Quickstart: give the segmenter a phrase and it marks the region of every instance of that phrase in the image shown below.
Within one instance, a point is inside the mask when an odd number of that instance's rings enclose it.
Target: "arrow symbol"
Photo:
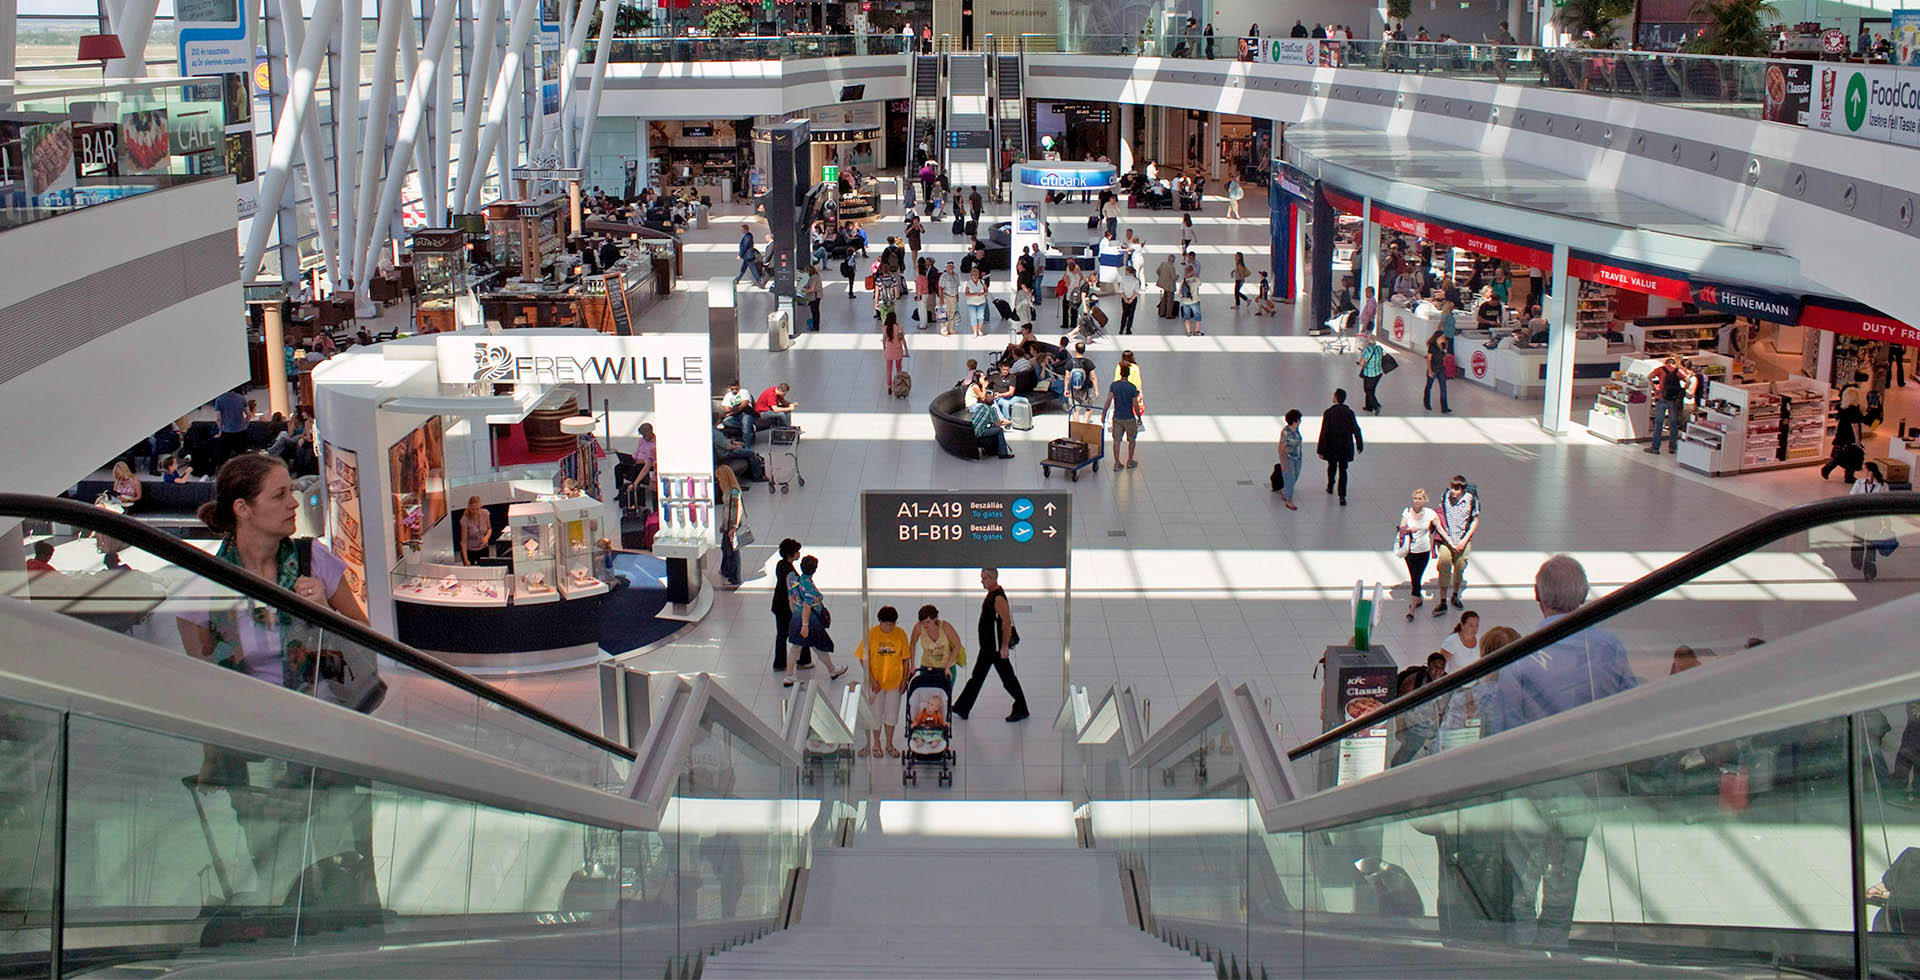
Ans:
[[[1043,507],[1048,516],[1052,516],[1057,509],[1055,503],[1049,502]]]
[[[1057,533],[1054,527],[1049,526],[1042,530],[1049,538],[1055,537]]]

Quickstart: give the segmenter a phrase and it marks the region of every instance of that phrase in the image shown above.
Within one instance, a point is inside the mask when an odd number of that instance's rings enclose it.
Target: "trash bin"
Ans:
[[[790,326],[793,313],[789,310],[777,310],[768,315],[768,351],[773,352],[780,352],[788,349],[791,344]]]

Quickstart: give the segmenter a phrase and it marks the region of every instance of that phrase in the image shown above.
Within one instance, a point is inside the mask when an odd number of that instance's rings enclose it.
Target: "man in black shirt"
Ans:
[[[1306,28],[1301,20],[1297,19],[1290,32],[1290,37],[1303,39],[1309,37],[1309,30]]]
[[[1327,463],[1327,494],[1336,493],[1336,482],[1340,506],[1345,506],[1347,502],[1348,466],[1363,449],[1362,434],[1353,411],[1346,403],[1347,393],[1343,388],[1333,391],[1334,403],[1323,414],[1323,420],[1317,446],[1317,455]]]
[[[1010,606],[1004,590],[997,585],[998,569],[988,567],[981,570],[981,583],[986,592],[979,621],[979,652],[972,672],[960,696],[953,704],[953,714],[963,720],[967,719],[989,671],[995,671],[1014,702],[1013,708],[1006,720],[1012,722],[1024,720],[1030,715],[1023,691],[1010,662],[1011,651],[1018,642],[1018,635],[1011,617]]]

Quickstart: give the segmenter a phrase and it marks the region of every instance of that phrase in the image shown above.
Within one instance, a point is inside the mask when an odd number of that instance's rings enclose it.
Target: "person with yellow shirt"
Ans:
[[[896,726],[901,712],[901,696],[906,686],[911,664],[910,640],[907,631],[898,628],[898,611],[888,604],[877,611],[877,625],[870,628],[866,638],[857,651],[857,657],[866,666],[868,697],[882,721],[884,732],[877,730],[870,733],[870,744],[859,751],[861,757],[901,756],[900,750],[893,744]]]

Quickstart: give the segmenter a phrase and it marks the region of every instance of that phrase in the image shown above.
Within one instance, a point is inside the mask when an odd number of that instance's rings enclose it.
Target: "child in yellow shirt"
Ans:
[[[910,672],[909,634],[897,625],[899,612],[890,605],[878,609],[876,625],[870,628],[856,655],[866,668],[868,697],[883,724],[884,732],[877,730],[870,733],[870,744],[859,751],[861,757],[900,756],[900,750],[893,745],[896,726],[901,712],[901,698]]]

